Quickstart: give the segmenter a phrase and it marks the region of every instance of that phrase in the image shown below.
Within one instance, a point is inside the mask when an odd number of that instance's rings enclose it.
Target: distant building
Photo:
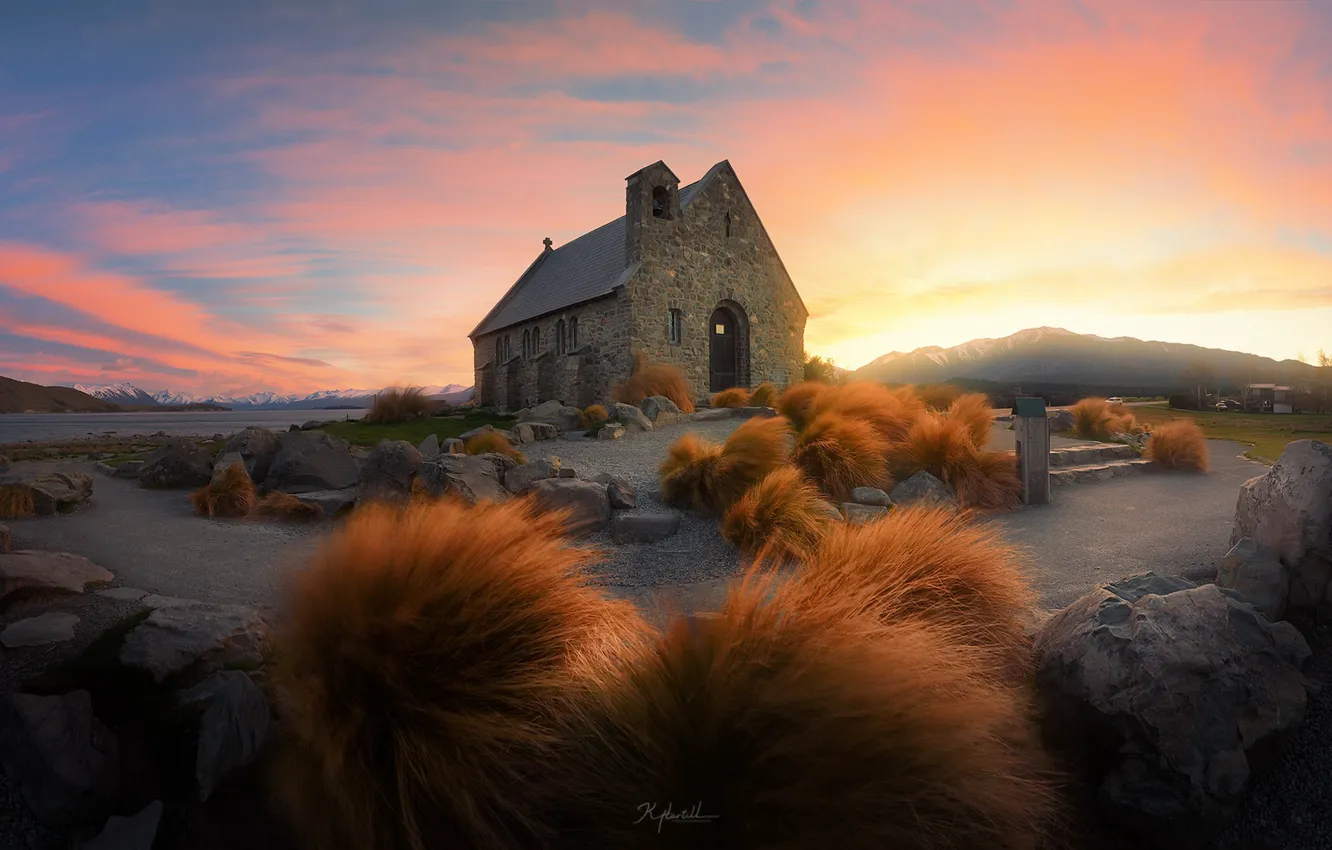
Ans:
[[[1282,413],[1290,414],[1294,412],[1294,390],[1289,386],[1280,385],[1273,383],[1252,383],[1245,386],[1244,401],[1245,409],[1261,412]]]
[[[755,210],[728,161],[717,163],[698,181],[686,186],[660,160],[627,177],[626,214],[555,249],[548,237],[540,254],[472,332],[477,404],[515,410],[552,399],[580,407],[605,400],[613,387],[629,375],[636,354],[651,362],[677,365],[690,383],[696,397],[734,386],[751,387],[768,380],[781,387],[800,379],[803,373],[803,334],[808,312]]]

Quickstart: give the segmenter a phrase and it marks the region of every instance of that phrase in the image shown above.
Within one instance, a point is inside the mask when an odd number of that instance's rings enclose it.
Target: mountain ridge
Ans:
[[[106,385],[75,384],[73,388],[92,397],[122,405],[145,406],[175,406],[191,404],[215,404],[237,409],[318,409],[332,404],[370,406],[375,395],[383,390],[350,388],[320,390],[305,394],[282,394],[271,391],[262,391],[245,395],[232,396],[218,395],[206,396],[163,389],[152,393],[126,382]],[[427,397],[458,404],[471,398],[472,388],[456,384],[422,386]]]

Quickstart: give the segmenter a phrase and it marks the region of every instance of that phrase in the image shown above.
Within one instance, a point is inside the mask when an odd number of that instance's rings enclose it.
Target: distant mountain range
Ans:
[[[962,378],[1008,384],[1094,386],[1108,388],[1155,388],[1165,391],[1189,387],[1191,374],[1201,366],[1208,372],[1207,382],[1222,381],[1231,384],[1309,379],[1315,375],[1314,367],[1292,360],[1279,361],[1241,352],[1124,337],[1109,338],[1079,334],[1060,328],[1043,327],[1024,330],[1000,339],[978,339],[948,349],[934,346],[887,354],[854,371],[853,377],[890,383],[936,383]]]
[[[0,376],[0,413],[111,412],[119,409],[115,404],[88,395],[70,387],[44,386]]]
[[[283,394],[267,391],[240,396],[203,396],[167,390],[149,392],[129,383],[119,383],[110,385],[91,385],[75,384],[74,389],[97,399],[125,406],[141,407],[170,406],[206,403],[220,405],[234,409],[317,409],[335,406],[370,407],[374,396],[384,390],[360,389],[323,390],[306,394]],[[456,404],[471,400],[472,388],[454,384],[421,387],[428,397]]]

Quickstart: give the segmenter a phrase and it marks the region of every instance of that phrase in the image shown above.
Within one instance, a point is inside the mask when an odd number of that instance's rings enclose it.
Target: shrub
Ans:
[[[400,388],[392,387],[376,395],[369,412],[364,416],[362,421],[373,424],[393,424],[428,416],[431,410],[432,404],[421,388],[415,387]]]
[[[834,520],[829,513],[830,506],[816,487],[795,467],[783,466],[774,470],[752,487],[726,511],[722,525],[722,536],[743,552],[754,556],[759,560],[796,558],[803,559],[813,552]]]
[[[0,485],[0,519],[13,519],[35,516],[35,503],[31,491],[24,487],[12,485]]]
[[[880,384],[862,381],[850,383],[819,395],[815,401],[813,409],[815,416],[831,411],[869,422],[881,436],[888,440],[900,439],[925,411],[924,403],[908,388],[890,389]]]
[[[587,427],[591,427],[609,420],[609,414],[607,410],[604,406],[597,404],[590,405],[582,411],[587,421]]]
[[[1074,428],[1075,435],[1084,439],[1108,439],[1113,432],[1130,433],[1139,430],[1129,409],[1122,405],[1111,405],[1103,398],[1085,398],[1076,403],[1071,409],[1075,421]]]
[[[203,488],[190,494],[190,500],[197,514],[210,517],[245,517],[254,509],[256,498],[255,487],[244,465],[239,463],[232,463],[224,469],[221,476]]]
[[[724,508],[717,501],[718,490],[715,484],[719,477],[722,447],[703,439],[692,433],[685,433],[668,448],[667,455],[659,470],[661,499],[668,504],[709,512],[716,512]]]
[[[888,487],[884,458],[887,442],[869,422],[834,412],[821,414],[798,435],[794,453],[795,463],[831,497],[838,502],[849,499],[851,490],[858,486]]]
[[[721,514],[750,488],[773,470],[785,463],[789,456],[790,423],[779,417],[749,419],[732,433],[723,446],[716,446],[688,432],[669,448],[667,458],[660,469],[662,499],[668,503],[712,514]]]
[[[645,364],[639,359],[631,376],[612,391],[612,400],[637,406],[648,396],[659,395],[668,398],[678,406],[683,413],[694,413],[696,408],[691,397],[690,386],[678,368],[664,364]]]
[[[257,501],[254,506],[251,516],[268,519],[308,521],[324,518],[324,510],[317,505],[306,504],[295,496],[281,491],[272,491]]]
[[[919,397],[928,408],[941,412],[948,410],[955,401],[963,396],[963,390],[953,385],[945,383],[941,384],[928,384],[911,387],[912,391]]]
[[[954,490],[961,505],[983,511],[1011,510],[1021,504],[1022,483],[1016,453],[1009,451],[986,452],[977,450],[968,459],[967,463],[956,466],[951,470],[948,483]]]
[[[917,472],[924,471],[947,483],[953,468],[970,462],[975,453],[967,423],[961,420],[947,419],[931,411],[920,417],[902,438],[889,444],[885,453],[889,474],[896,480],[904,480]]]
[[[776,404],[777,410],[791,422],[796,429],[803,429],[813,416],[813,409],[819,396],[828,389],[828,385],[815,381],[807,380],[788,387],[781,395]]]
[[[963,424],[975,448],[983,448],[988,442],[994,422],[994,418],[988,396],[980,393],[958,395],[947,408],[947,416],[949,420]]]
[[[502,454],[511,457],[519,463],[525,463],[525,457],[522,452],[515,449],[507,437],[497,431],[489,430],[480,433],[468,439],[464,444],[464,452],[469,455],[478,455],[492,453]]]
[[[1165,469],[1205,472],[1209,469],[1209,452],[1204,432],[1195,421],[1187,419],[1171,420],[1156,427],[1147,441],[1146,454],[1148,458]]]
[[[360,510],[321,549],[308,569],[295,574],[288,592],[289,617],[278,638],[274,687],[288,739],[278,761],[278,789],[296,830],[313,847],[347,850],[354,848],[508,847],[548,845],[554,834],[541,815],[557,808],[546,803],[561,790],[545,776],[563,758],[555,726],[581,681],[646,637],[646,628],[631,602],[611,600],[583,582],[593,553],[566,543],[560,514],[537,515],[528,500],[471,507],[445,500],[401,508],[373,504]]]
[[[750,398],[750,405],[758,407],[775,407],[777,396],[776,386],[770,382],[763,382],[754,390]]]
[[[816,355],[812,356],[806,355],[803,377],[804,381],[814,381],[826,384],[835,384],[839,382],[839,372],[832,359]]]
[[[712,408],[736,408],[748,406],[750,401],[750,394],[746,389],[735,387],[723,390],[712,396],[710,404]]]
[[[1031,849],[1038,844],[1052,808],[1041,753],[1023,733],[1030,729],[1021,700],[984,677],[980,662],[919,622],[877,625],[817,609],[791,612],[782,589],[760,584],[733,590],[718,617],[675,621],[660,644],[628,670],[589,694],[568,735],[584,745],[567,763],[566,787],[579,789],[565,811],[579,847],[651,846],[791,850],[824,846],[918,850],[945,848]],[[645,801],[656,801],[659,816],[669,800],[677,812],[697,802],[709,822],[656,834],[654,823],[634,821]]]

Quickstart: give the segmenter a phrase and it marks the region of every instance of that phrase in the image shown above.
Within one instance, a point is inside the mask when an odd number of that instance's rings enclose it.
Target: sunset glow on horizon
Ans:
[[[1332,5],[1260,0],[946,0],[742,0],[738,2],[319,2],[215,4],[148,0],[39,4],[20,0],[0,25],[0,375],[46,384],[130,382],[144,389],[217,394],[473,382],[469,332],[552,238],[556,247],[624,213],[624,176],[660,158],[687,184],[724,158],[733,165],[810,310],[805,349],[854,368],[886,353],[1046,327],[1247,351],[1281,360],[1332,348]]]

